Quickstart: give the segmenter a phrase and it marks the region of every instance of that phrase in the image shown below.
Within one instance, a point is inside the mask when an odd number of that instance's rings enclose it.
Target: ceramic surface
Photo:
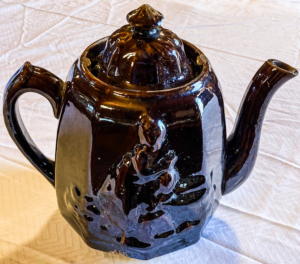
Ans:
[[[197,68],[197,58],[187,58],[184,49],[184,45],[182,41],[175,33],[160,26],[163,18],[162,14],[152,8],[148,5],[144,5],[139,8],[131,12],[127,16],[128,24],[115,31],[108,39],[104,48],[99,54],[91,58],[91,70],[93,74],[103,81],[109,84],[126,89],[143,90],[159,90],[173,88],[185,84],[193,79],[200,72]]]
[[[222,195],[228,194],[243,183],[249,175],[255,163],[263,118],[270,99],[278,88],[284,83],[297,75],[297,70],[286,64],[276,60],[269,60],[263,64],[251,81],[242,102],[234,130],[227,141],[222,92],[217,78],[208,60],[198,48],[182,39],[182,49],[195,77],[180,86],[172,87],[161,86],[153,90],[151,85],[138,85],[134,83],[127,86],[114,86],[101,79],[93,70],[98,61],[100,53],[106,50],[110,37],[106,37],[90,45],[72,66],[65,82],[46,70],[26,62],[11,79],[7,85],[4,96],[4,117],[8,131],[19,148],[38,170],[55,186],[59,208],[62,214],[87,244],[94,248],[105,251],[118,251],[134,258],[148,259],[183,248],[198,241],[205,226],[212,216],[218,205]],[[31,139],[22,123],[17,105],[18,96],[26,92],[36,92],[45,96],[53,106],[55,117],[59,118],[59,122],[55,163],[44,156]],[[128,15],[138,25],[139,19],[138,12],[134,11]],[[156,20],[145,21],[151,25],[159,26],[160,14]],[[153,10],[144,6],[139,10]]]

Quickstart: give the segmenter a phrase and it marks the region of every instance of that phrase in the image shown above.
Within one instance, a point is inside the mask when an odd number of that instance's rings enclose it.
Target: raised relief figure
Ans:
[[[115,190],[116,194],[123,202],[124,211],[128,214],[131,209],[143,202],[149,204],[149,211],[153,210],[164,194],[170,194],[174,188],[179,179],[179,174],[175,167],[178,158],[174,151],[170,150],[167,144],[164,144],[166,137],[166,128],[161,120],[156,121],[148,115],[145,114],[140,117],[138,133],[139,135],[140,143],[134,146],[133,150],[125,154],[120,162],[116,167],[115,172],[113,168],[111,174],[113,178],[116,178],[116,183]],[[149,187],[152,192],[145,195],[144,194]]]

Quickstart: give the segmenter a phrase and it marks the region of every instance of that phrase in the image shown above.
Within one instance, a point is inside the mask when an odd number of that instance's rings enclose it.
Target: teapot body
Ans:
[[[253,77],[242,100],[233,131],[226,140],[226,134],[223,97],[218,80],[208,60],[199,49],[160,26],[163,15],[148,5],[143,5],[127,14],[127,24],[110,35],[90,45],[73,65],[65,82],[47,70],[27,62],[10,78],[3,95],[3,111],[5,124],[11,137],[25,156],[56,189],[58,205],[62,215],[90,247],[104,251],[117,251],[133,258],[148,259],[186,247],[198,241],[204,228],[217,208],[221,197],[235,190],[248,178],[255,163],[263,120],[269,102],[280,86],[298,74],[298,70],[285,63],[274,59],[267,60]],[[55,117],[59,119],[55,162],[46,157],[34,143],[22,121],[18,106],[18,98],[27,91],[42,94],[51,103]]]
[[[203,60],[202,72],[195,81],[179,88],[156,92],[119,91],[101,82],[96,83],[87,70],[87,59],[94,50],[103,48],[104,38],[90,46],[71,68],[67,81],[67,87],[58,130],[55,172],[55,185],[59,209],[64,217],[84,240],[91,247],[105,251],[118,251],[135,258],[146,259],[165,254],[187,246],[198,241],[205,226],[212,216],[221,198],[221,187],[224,170],[226,137],[223,101],[218,81],[209,63],[200,50],[185,41],[187,55],[196,60],[200,55]]]

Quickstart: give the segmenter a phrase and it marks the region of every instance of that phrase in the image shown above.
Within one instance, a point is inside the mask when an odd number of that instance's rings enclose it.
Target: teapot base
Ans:
[[[84,242],[90,247],[94,249],[106,252],[118,253],[123,255],[127,257],[143,260],[149,260],[153,258],[165,255],[173,252],[179,250],[183,249],[196,243],[200,240],[201,234],[197,233],[189,232],[186,236],[180,239],[176,240],[172,242],[168,241],[165,245],[161,245],[150,249],[148,248],[143,248],[131,247],[124,245],[118,245],[111,243],[106,242],[97,240],[98,241],[87,240],[83,239]]]

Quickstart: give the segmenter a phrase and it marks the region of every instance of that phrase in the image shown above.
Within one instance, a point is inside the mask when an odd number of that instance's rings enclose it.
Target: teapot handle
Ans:
[[[55,162],[42,154],[31,138],[22,121],[19,110],[18,101],[19,96],[27,92],[35,92],[42,95],[47,98],[52,105],[55,117],[59,119],[62,105],[64,90],[64,82],[59,78],[50,72],[42,68],[33,65],[26,61],[25,64],[12,76],[7,85],[4,92],[3,111],[5,124],[11,137],[24,155],[46,178],[55,187]]]

